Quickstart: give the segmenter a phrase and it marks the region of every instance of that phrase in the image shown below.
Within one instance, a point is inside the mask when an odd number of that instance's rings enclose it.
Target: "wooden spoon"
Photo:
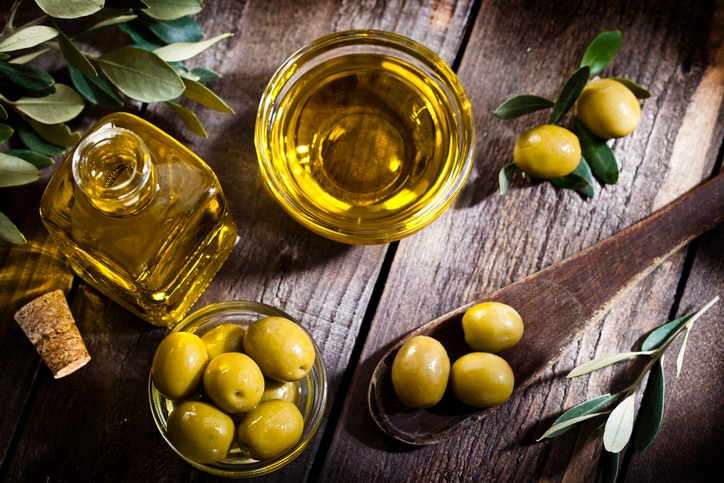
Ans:
[[[428,409],[408,409],[398,400],[391,382],[391,366],[397,351],[404,342],[415,335],[427,335],[437,339],[446,347],[451,361],[470,351],[464,340],[461,323],[462,316],[469,307],[484,301],[498,301],[511,305],[519,312],[525,322],[525,333],[520,343],[502,354],[514,370],[516,377],[514,396],[527,386],[543,371],[560,357],[565,349],[590,325],[600,319],[626,290],[647,275],[668,256],[698,236],[724,221],[724,173],[700,186],[638,223],[570,258],[431,321],[408,334],[384,355],[373,372],[368,393],[368,404],[372,417],[384,432],[396,439],[414,445],[434,444],[471,427],[488,414],[492,409],[476,409],[456,402],[449,394],[437,405]]]

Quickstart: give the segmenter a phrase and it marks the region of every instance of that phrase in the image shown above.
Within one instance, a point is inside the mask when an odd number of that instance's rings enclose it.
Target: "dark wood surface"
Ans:
[[[230,299],[256,300],[280,307],[309,327],[323,351],[330,377],[330,407],[322,427],[310,448],[288,467],[266,477],[262,481],[594,481],[602,444],[584,444],[589,431],[572,431],[557,439],[535,442],[564,408],[621,386],[630,373],[625,365],[572,381],[563,378],[571,368],[594,357],[635,349],[645,332],[677,315],[691,312],[724,291],[724,228],[715,229],[674,254],[637,285],[524,390],[469,430],[436,445],[415,448],[390,439],[376,427],[366,407],[370,373],[383,353],[406,333],[444,313],[571,256],[636,223],[721,170],[722,141],[724,137],[724,4],[720,1],[601,1],[539,2],[494,0],[477,2],[249,2],[218,0],[208,3],[198,18],[209,36],[231,31],[235,35],[195,60],[224,74],[212,87],[237,111],[233,117],[199,109],[210,138],[200,140],[185,130],[165,105],[151,105],[144,115],[204,158],[218,174],[240,230],[240,242],[197,306]],[[252,130],[259,98],[274,70],[295,50],[325,33],[359,27],[390,30],[416,39],[436,52],[457,71],[475,109],[478,145],[473,170],[459,198],[442,217],[414,236],[390,245],[348,246],[322,239],[293,222],[265,192],[256,164]],[[23,246],[0,245],[0,476],[7,481],[215,481],[183,462],[165,445],[151,418],[146,389],[151,357],[165,332],[135,318],[72,276],[42,227],[36,211],[51,169],[35,184],[0,191],[0,210],[15,220],[30,242]],[[503,99],[524,92],[555,98],[564,78],[575,70],[585,47],[599,31],[621,29],[624,45],[603,75],[628,77],[650,89],[654,96],[644,102],[641,122],[634,134],[612,144],[622,168],[619,184],[600,188],[591,202],[543,183],[516,183],[504,198],[497,194],[497,171],[510,160],[515,137],[542,117],[501,122],[491,113]],[[630,481],[713,481],[724,456],[724,327],[721,301],[698,322],[689,338],[682,374],[675,378],[675,357],[666,358],[667,406],[661,434],[644,453],[624,457],[623,479]],[[58,287],[64,290],[93,359],[85,368],[66,378],[55,381],[11,316],[24,302]]]

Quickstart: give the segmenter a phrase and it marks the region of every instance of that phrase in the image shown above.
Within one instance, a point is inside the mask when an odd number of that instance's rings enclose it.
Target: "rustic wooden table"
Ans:
[[[230,299],[258,300],[284,309],[309,328],[322,348],[330,379],[329,411],[310,448],[289,466],[262,479],[284,481],[594,481],[602,443],[584,444],[589,431],[575,430],[553,440],[535,441],[565,408],[620,386],[629,374],[623,366],[572,381],[563,378],[571,368],[594,357],[637,348],[643,334],[672,317],[692,311],[724,291],[724,229],[713,230],[668,259],[643,280],[524,391],[491,413],[471,430],[434,446],[412,447],[394,441],[378,430],[365,407],[370,371],[386,347],[421,323],[572,255],[629,226],[721,170],[724,133],[724,2],[712,0],[532,2],[516,0],[381,2],[215,0],[197,17],[209,36],[231,31],[235,35],[202,55],[197,62],[224,74],[212,87],[236,109],[233,116],[200,111],[210,137],[202,140],[186,131],[165,106],[151,105],[144,115],[197,152],[218,174],[240,230],[240,242],[197,306]],[[385,29],[406,35],[430,47],[456,70],[474,105],[478,144],[473,171],[455,204],[427,229],[397,243],[371,246],[348,246],[322,239],[293,222],[265,192],[257,165],[252,135],[257,105],[268,79],[287,56],[320,35],[351,28]],[[39,221],[38,203],[52,168],[35,184],[0,192],[0,210],[15,220],[30,242],[22,246],[0,245],[0,479],[11,481],[210,481],[215,479],[182,462],[163,441],[152,420],[146,390],[151,358],[166,330],[141,322],[72,275]],[[619,184],[599,189],[595,200],[585,201],[572,192],[556,190],[549,184],[516,184],[504,198],[497,194],[497,171],[511,159],[514,139],[532,120],[500,121],[491,113],[503,99],[523,91],[555,98],[563,78],[574,71],[586,45],[602,30],[620,29],[625,41],[604,75],[629,77],[654,93],[643,105],[641,122],[634,134],[612,144],[622,166]],[[719,478],[724,450],[724,305],[720,302],[703,317],[691,334],[682,373],[675,378],[674,357],[667,358],[666,411],[660,435],[643,454],[625,454],[621,477],[630,481],[704,481]],[[55,381],[11,316],[30,299],[55,288],[64,289],[93,359],[89,365],[68,377]]]

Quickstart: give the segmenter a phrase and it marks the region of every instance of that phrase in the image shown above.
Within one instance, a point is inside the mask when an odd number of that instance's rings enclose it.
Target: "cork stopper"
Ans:
[[[33,300],[15,313],[14,318],[32,343],[56,379],[66,376],[88,363],[91,358],[88,352],[72,315],[64,294],[61,290],[56,290]]]

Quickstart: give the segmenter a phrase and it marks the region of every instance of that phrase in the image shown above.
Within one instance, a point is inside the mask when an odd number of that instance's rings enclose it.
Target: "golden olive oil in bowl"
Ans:
[[[471,167],[475,141],[474,124],[470,104],[456,76],[448,66],[431,51],[409,39],[390,33],[364,30],[343,32],[323,37],[293,55],[275,74],[262,98],[257,119],[256,144],[262,174],[273,196],[292,217],[316,233],[346,243],[382,243],[397,240],[422,228],[442,213],[461,189]]]

